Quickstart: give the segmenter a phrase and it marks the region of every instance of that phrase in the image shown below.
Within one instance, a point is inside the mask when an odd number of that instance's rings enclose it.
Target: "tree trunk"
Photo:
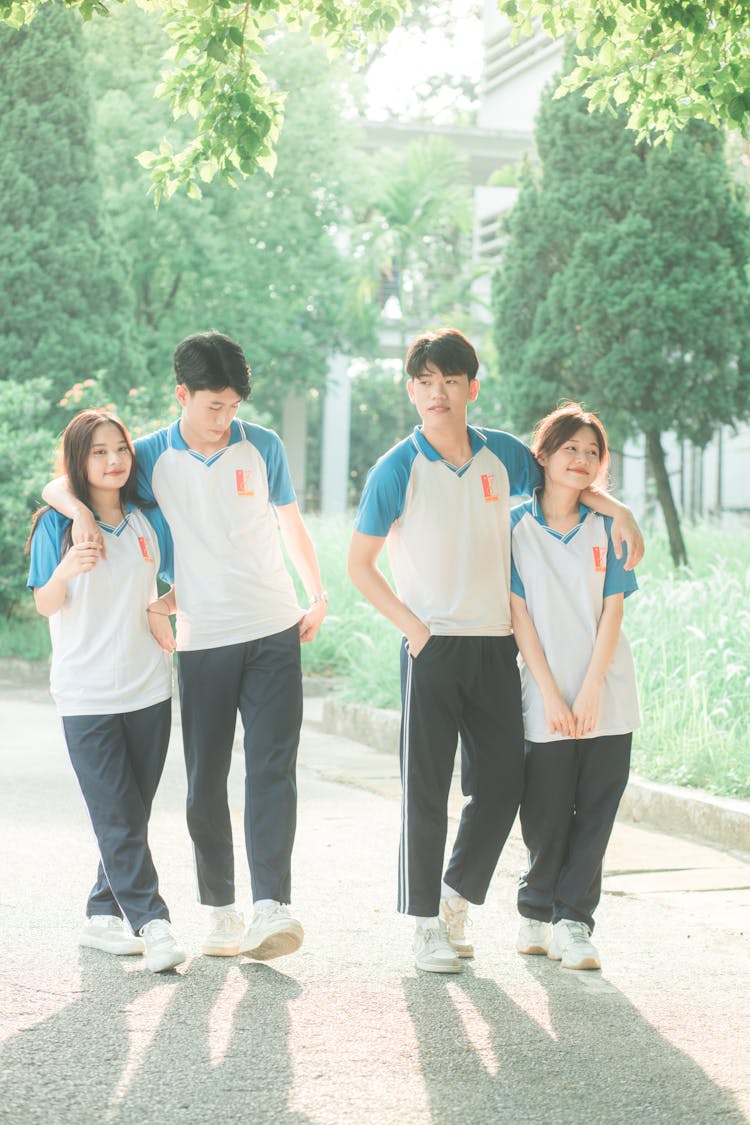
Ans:
[[[670,551],[675,568],[688,563],[686,548],[681,529],[679,515],[676,507],[666,466],[665,457],[661,442],[661,434],[657,431],[648,431],[645,435],[648,454],[656,485],[658,499],[664,515],[668,536]]]

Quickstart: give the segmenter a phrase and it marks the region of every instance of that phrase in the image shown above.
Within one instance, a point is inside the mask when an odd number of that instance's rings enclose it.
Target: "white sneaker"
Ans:
[[[146,962],[147,968],[154,973],[162,972],[175,967],[186,960],[186,953],[178,944],[172,931],[170,923],[165,919],[154,919],[143,926],[140,931],[142,937],[145,944]]]
[[[466,937],[465,929],[470,923],[468,916],[468,903],[463,897],[456,895],[446,899],[442,899],[440,905],[440,918],[446,923],[448,940],[459,958],[472,958],[474,954],[474,948],[472,942]]]
[[[462,971],[462,966],[458,955],[448,938],[448,929],[443,919],[417,929],[413,941],[413,949],[416,967],[424,971],[442,973],[456,973]]]
[[[300,922],[292,916],[286,906],[273,903],[256,909],[252,920],[239,944],[239,952],[246,954],[255,959],[263,961],[294,952],[301,946],[304,935]]]
[[[583,922],[567,919],[563,919],[554,924],[552,938],[547,954],[549,959],[559,961],[563,968],[583,970],[596,970],[602,968],[598,952],[589,939],[591,932],[588,926]]]
[[[131,932],[121,917],[108,915],[96,915],[86,918],[78,939],[79,946],[97,949],[116,955],[131,955],[142,954],[145,949],[143,940]]]
[[[522,917],[516,942],[516,948],[519,953],[529,955],[547,955],[552,935],[550,923],[534,919]]]
[[[202,946],[202,954],[209,956],[229,957],[239,954],[241,940],[245,929],[244,920],[241,914],[233,909],[219,908],[213,910],[211,915],[212,927]]]

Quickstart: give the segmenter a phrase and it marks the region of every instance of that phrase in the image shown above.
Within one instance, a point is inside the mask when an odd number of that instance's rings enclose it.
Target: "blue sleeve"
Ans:
[[[383,455],[368,472],[355,519],[354,528],[361,533],[380,538],[387,536],[393,523],[402,515],[412,466],[419,451],[412,439],[406,439]]]
[[[280,437],[273,431],[245,421],[241,423],[246,436],[258,450],[265,463],[269,490],[269,497],[273,505],[279,507],[295,502],[296,496],[292,482],[285,449]]]
[[[160,562],[159,577],[170,585],[174,584],[174,553],[172,536],[166,520],[158,507],[140,510],[153,528],[157,541],[160,554]]]
[[[604,520],[608,542],[606,569],[603,592],[605,598],[614,594],[623,593],[626,598],[638,589],[638,585],[634,571],[628,571],[623,568],[627,558],[627,546],[623,543],[622,557],[618,560],[615,555],[611,534],[612,517],[602,517]]]
[[[153,471],[158,459],[168,446],[168,429],[163,429],[149,435],[137,438],[134,443],[136,454],[138,477],[138,494],[141,500],[150,503],[155,501],[152,485]]]
[[[510,591],[525,600],[525,588],[519,572],[517,568],[515,558],[513,552],[513,534],[517,525],[529,509],[529,504],[522,504],[512,509],[510,514],[511,532],[511,564]]]
[[[42,515],[37,523],[30,545],[30,567],[27,582],[28,587],[32,589],[43,587],[48,582],[59,563],[62,539],[65,528],[70,525],[71,521],[54,510],[50,510]]]
[[[501,460],[508,474],[511,496],[531,495],[535,489],[543,483],[543,474],[527,445],[519,439],[510,434],[498,430],[484,429],[482,431],[491,452]]]

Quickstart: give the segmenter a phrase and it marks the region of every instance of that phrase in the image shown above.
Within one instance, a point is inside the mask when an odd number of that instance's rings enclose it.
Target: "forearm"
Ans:
[[[511,592],[511,620],[516,643],[526,666],[543,696],[547,696],[555,692],[559,693],[559,689],[548,663],[538,634],[526,607],[525,600]]]
[[[618,594],[606,598],[598,625],[594,647],[584,679],[584,685],[600,689],[614,656],[619,638],[623,615],[623,594]]]
[[[83,513],[91,511],[71,492],[67,476],[61,476],[46,484],[42,491],[42,497],[45,503],[70,519],[75,519]]]
[[[291,561],[310,599],[324,591],[315,548],[312,540],[295,503],[277,509],[280,529],[285,546]]]
[[[378,566],[377,561],[385,540],[356,531],[352,534],[348,562],[348,571],[351,581],[370,603],[406,637],[413,650],[419,651],[429,637],[429,627],[405,605],[395,592]]]
[[[43,587],[35,588],[33,592],[37,611],[43,616],[48,618],[60,610],[64,604],[67,594],[67,579],[60,575],[56,571]]]
[[[427,626],[400,600],[379,568],[375,564],[355,566],[349,565],[349,575],[355,586],[374,607],[401,632],[407,637],[416,629]]]

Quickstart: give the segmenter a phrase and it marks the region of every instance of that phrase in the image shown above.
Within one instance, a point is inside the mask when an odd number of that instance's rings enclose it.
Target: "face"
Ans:
[[[545,482],[582,490],[593,484],[599,474],[601,466],[601,458],[596,434],[592,427],[584,424],[561,446],[551,454],[540,455],[539,460],[545,471]]]
[[[469,380],[467,374],[445,375],[433,364],[428,363],[419,375],[407,381],[407,390],[410,399],[415,406],[424,425],[429,428],[440,427],[460,423],[465,426],[467,404],[476,400],[479,389],[479,381],[475,379]]]
[[[181,429],[183,438],[189,446],[200,452],[211,452],[222,448],[227,444],[231,422],[235,417],[242,400],[236,391],[228,387],[220,391],[202,390],[191,392],[183,384],[176,387],[176,396],[182,408]]]
[[[91,490],[118,491],[125,486],[131,473],[133,460],[127,443],[120,430],[114,423],[100,423],[94,429],[87,459],[87,477]]]

